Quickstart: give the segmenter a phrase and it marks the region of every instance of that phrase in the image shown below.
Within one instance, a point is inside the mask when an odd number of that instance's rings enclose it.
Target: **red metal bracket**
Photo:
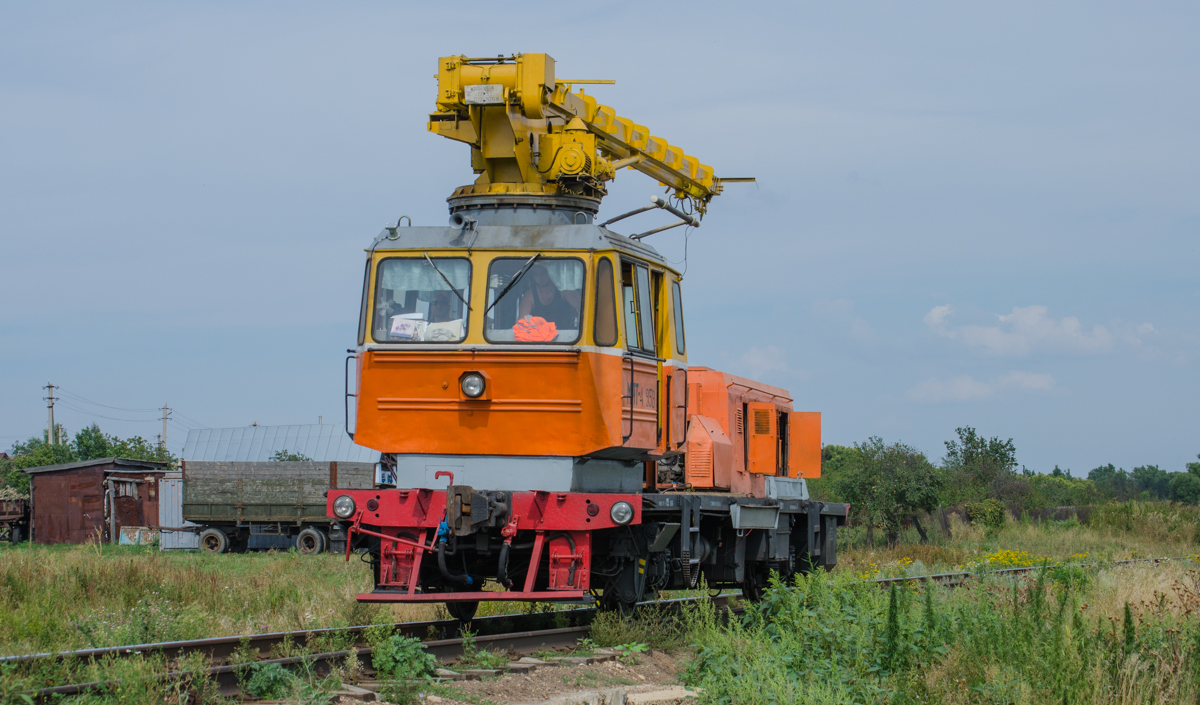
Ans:
[[[347,530],[346,555],[347,562],[350,558],[352,538],[355,533],[377,537],[389,541],[411,546],[421,551],[428,550],[433,550],[434,544],[424,544],[424,537],[420,542],[416,542],[403,538],[395,536],[391,536],[377,532],[360,528],[363,515],[364,513],[360,511],[355,520]],[[427,532],[422,532],[423,536]]]
[[[528,591],[515,592],[511,591],[486,591],[411,593],[380,591],[356,595],[356,600],[362,602],[463,602],[520,600],[535,601],[575,601],[590,595],[584,590],[540,591],[536,592]]]
[[[513,538],[517,532],[517,526],[520,516],[513,514],[509,519],[505,526],[501,530],[501,535],[505,537],[504,544],[511,544]]]

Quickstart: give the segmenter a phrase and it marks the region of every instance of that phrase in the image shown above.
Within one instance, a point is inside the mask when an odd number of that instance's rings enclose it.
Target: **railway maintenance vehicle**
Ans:
[[[428,116],[428,131],[467,144],[476,181],[452,191],[447,226],[417,227],[402,220],[382,231],[367,248],[357,341],[347,358],[346,421],[354,442],[380,451],[395,488],[329,491],[326,510],[347,536],[347,560],[355,549],[371,562],[375,586],[360,602],[444,602],[453,617],[471,619],[480,600],[598,601],[602,607],[626,609],[660,590],[734,587],[756,600],[771,570],[783,576],[836,565],[836,528],[846,522],[848,505],[809,500],[805,481],[821,474],[820,413],[796,410],[787,390],[704,367],[688,366],[681,276],[645,238],[675,226],[695,227],[724,185],[712,168],[588,95],[578,81],[558,79],[551,56],[530,53],[488,58],[449,56],[438,59],[436,111]],[[624,167],[649,175],[667,189],[645,208],[596,223],[606,184]],[[666,227],[624,234],[609,226],[651,208],[680,218]]]

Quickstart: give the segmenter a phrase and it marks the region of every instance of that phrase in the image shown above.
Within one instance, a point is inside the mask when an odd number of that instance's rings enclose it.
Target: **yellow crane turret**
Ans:
[[[598,202],[606,194],[605,183],[613,179],[618,169],[629,167],[652,177],[673,190],[676,198],[690,201],[701,215],[712,197],[721,192],[720,180],[713,177],[713,169],[630,120],[617,115],[611,107],[599,104],[581,88],[573,91],[573,83],[594,83],[598,81],[560,81],[555,78],[555,60],[546,54],[517,54],[492,58],[446,57],[439,58],[437,111],[429,115],[428,131],[471,145],[471,165],[478,177],[474,184],[457,188],[452,198],[506,194],[545,197],[559,196]]]

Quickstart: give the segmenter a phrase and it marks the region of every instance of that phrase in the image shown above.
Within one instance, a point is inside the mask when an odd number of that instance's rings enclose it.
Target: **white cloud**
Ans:
[[[944,326],[945,320],[953,310],[950,305],[941,305],[933,308],[923,319],[927,326],[935,330],[939,330]]]
[[[1044,391],[1054,388],[1055,380],[1048,374],[1012,371],[1007,374],[987,382],[978,381],[967,375],[963,375],[944,380],[933,378],[926,379],[909,390],[906,395],[912,401],[923,403],[963,402],[990,398],[1001,390],[1009,388],[1031,391]]]
[[[1147,334],[1157,332],[1154,326],[1150,323],[1145,323],[1137,326],[1137,332],[1140,334]]]
[[[1011,313],[996,316],[1001,325],[993,326],[968,325],[953,327],[946,322],[953,310],[948,304],[933,308],[923,319],[926,325],[936,333],[945,337],[959,340],[971,347],[981,348],[990,353],[998,355],[1023,356],[1035,351],[1075,352],[1090,353],[1103,352],[1112,348],[1114,337],[1104,326],[1097,324],[1087,331],[1076,317],[1065,317],[1057,320],[1050,317],[1046,306],[1014,307]]]
[[[765,374],[773,372],[778,373],[786,373],[790,372],[784,351],[777,346],[771,345],[764,348],[752,347],[740,356],[736,361],[737,366],[746,372],[749,377],[756,379]]]

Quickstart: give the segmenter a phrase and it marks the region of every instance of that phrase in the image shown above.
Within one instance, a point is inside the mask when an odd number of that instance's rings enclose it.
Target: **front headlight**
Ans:
[[[619,525],[627,525],[634,517],[634,512],[633,507],[627,502],[623,501],[619,501],[611,506],[610,515],[612,521]]]
[[[341,495],[334,500],[333,505],[333,511],[336,516],[342,519],[348,519],[355,513],[356,507],[354,499],[348,495]]]
[[[479,397],[484,393],[485,387],[485,380],[479,373],[470,373],[462,377],[461,384],[461,388],[465,396],[475,399]]]

